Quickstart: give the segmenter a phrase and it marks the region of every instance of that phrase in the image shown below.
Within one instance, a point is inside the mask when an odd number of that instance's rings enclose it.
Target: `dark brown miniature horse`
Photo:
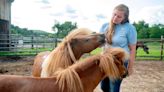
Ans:
[[[127,73],[126,69],[123,63],[123,62],[125,58],[125,52],[121,49],[109,49],[109,50],[100,55],[96,55],[88,58],[84,61],[79,62],[74,64],[74,65],[67,67],[69,68],[59,70],[54,73],[56,74],[52,77],[45,78],[35,77],[12,76],[13,75],[1,75],[0,78],[0,92],[93,92],[93,91],[102,79],[104,79],[104,77],[108,77],[112,79],[121,78]]]
[[[147,45],[142,41],[137,41],[136,48],[136,53],[138,48],[143,48],[143,51],[147,53],[148,55],[149,53],[149,49]]]
[[[105,42],[105,36],[103,34],[93,33],[94,32],[86,28],[80,28],[72,31],[67,35],[59,45],[59,46],[54,49],[53,51],[49,52],[42,52],[40,53],[35,57],[33,66],[32,75],[36,77],[40,77],[41,75],[41,71],[44,71],[49,74],[46,76],[51,76],[59,67],[62,68],[66,68],[76,62],[84,53],[88,53],[95,49],[101,45]]]

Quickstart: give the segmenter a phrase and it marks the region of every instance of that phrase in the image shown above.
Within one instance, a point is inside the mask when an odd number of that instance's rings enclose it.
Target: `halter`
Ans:
[[[68,50],[70,54],[70,56],[74,64],[76,61],[77,61],[73,52],[69,42],[67,42]]]

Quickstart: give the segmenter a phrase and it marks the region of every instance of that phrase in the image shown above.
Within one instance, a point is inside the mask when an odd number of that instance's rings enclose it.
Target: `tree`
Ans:
[[[61,24],[59,22],[55,22],[54,26],[52,28],[53,30],[56,34],[57,38],[62,38],[66,36],[70,31],[76,28],[77,28],[77,24],[75,23],[69,22],[71,21],[67,21]]]
[[[162,34],[162,32],[158,25],[153,25],[150,29],[150,38],[160,38]]]
[[[162,35],[164,36],[164,28],[161,28]]]
[[[69,21],[67,21],[62,24],[58,23],[60,22],[55,21],[55,23],[53,27],[52,26],[53,31],[57,34],[54,35],[56,35],[55,44],[55,48],[57,45],[57,40],[58,38],[62,38],[66,36],[70,31],[76,28],[77,28],[77,24],[75,23],[73,23]]]
[[[133,24],[136,28],[136,29],[138,33],[141,29],[145,28],[149,28],[149,25],[146,23],[145,22],[143,19],[142,21],[140,21],[137,23],[134,22]]]
[[[138,35],[138,38],[149,38],[149,33],[148,28],[144,28],[140,29],[140,30],[137,35]]]
[[[143,20],[141,21],[140,21],[137,23],[134,22],[133,24],[136,28],[138,35],[137,33],[138,38],[149,38],[149,24],[145,23],[145,21]]]
[[[48,33],[44,31],[40,30],[30,30],[26,28],[20,28],[19,26],[15,26],[11,24],[11,29],[10,30],[11,32],[9,33],[14,34],[18,34],[23,36],[27,36],[36,35],[37,36],[41,35],[48,36],[52,34],[50,33]]]

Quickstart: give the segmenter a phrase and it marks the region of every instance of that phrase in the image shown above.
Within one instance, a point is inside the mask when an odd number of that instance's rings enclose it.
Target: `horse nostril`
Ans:
[[[104,34],[100,34],[100,42],[105,43],[105,35]]]
[[[105,34],[100,34],[101,37],[105,39]]]

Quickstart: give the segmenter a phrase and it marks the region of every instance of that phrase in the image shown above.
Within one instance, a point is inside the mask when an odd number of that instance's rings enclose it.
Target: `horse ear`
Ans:
[[[129,59],[129,55],[126,51],[122,50],[124,51],[121,51],[116,54],[116,58],[120,59],[118,60],[123,60],[124,61]]]
[[[124,52],[120,52],[115,55],[114,55],[120,62],[120,60],[124,60],[125,54]]]
[[[129,55],[124,49],[120,48],[109,48],[107,51],[109,52],[119,60],[123,60],[124,62],[124,60],[129,58]]]

